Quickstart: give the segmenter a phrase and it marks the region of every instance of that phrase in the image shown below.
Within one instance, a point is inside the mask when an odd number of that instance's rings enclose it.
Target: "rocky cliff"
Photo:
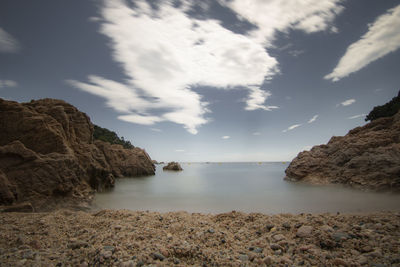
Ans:
[[[0,99],[0,205],[8,205],[28,201],[37,209],[49,209],[58,204],[67,203],[82,203],[82,201],[90,201],[94,191],[112,187],[116,177],[126,176],[149,175],[154,174],[155,167],[147,153],[140,148],[126,149],[119,145],[113,145],[100,141],[93,141],[93,125],[88,116],[64,101],[52,99],[46,99],[22,103]]]
[[[400,191],[400,110],[394,116],[377,119],[361,127],[358,127],[352,130],[346,135],[342,137],[332,137],[329,142],[325,145],[314,146],[310,151],[301,152],[291,163],[286,170],[286,175],[285,179],[293,181],[302,181],[319,184],[324,183],[343,184],[354,187],[379,191]]]

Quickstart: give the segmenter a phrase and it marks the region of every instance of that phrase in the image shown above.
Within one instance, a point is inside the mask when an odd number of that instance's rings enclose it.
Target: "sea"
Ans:
[[[352,189],[339,185],[326,185],[322,186],[284,181],[285,170],[288,166],[289,162],[265,162],[225,163],[180,163],[184,170],[179,172],[169,171],[163,171],[162,164],[156,165],[156,175],[150,176],[116,179],[115,188],[96,194],[93,207],[101,209],[121,209],[164,212],[175,211],[210,213],[220,213],[233,211],[252,212],[259,212],[268,214],[285,213],[360,213],[382,211],[400,211],[400,194],[368,192]]]

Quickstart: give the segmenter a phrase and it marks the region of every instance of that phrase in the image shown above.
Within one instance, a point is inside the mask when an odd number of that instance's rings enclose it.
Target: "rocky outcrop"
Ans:
[[[94,191],[113,186],[116,177],[154,174],[154,166],[146,152],[139,148],[125,149],[118,145],[112,145],[99,141],[93,141],[93,126],[88,116],[64,101],[52,99],[46,99],[24,103],[19,103],[0,99],[0,205],[5,205],[19,203],[26,201],[31,202],[35,209],[48,209],[67,200],[74,203],[79,203],[83,201],[90,201]]]
[[[342,137],[332,137],[329,142],[325,145],[314,146],[310,151],[301,152],[291,163],[286,170],[286,175],[285,179],[292,181],[302,181],[320,184],[328,183],[337,184],[344,184],[353,187],[381,191],[400,191],[400,111],[391,117],[377,119],[361,127],[358,127],[352,130],[346,135]]]
[[[166,167],[165,165],[163,168],[163,170],[177,171],[181,171],[183,170],[179,163],[177,162],[169,162]]]

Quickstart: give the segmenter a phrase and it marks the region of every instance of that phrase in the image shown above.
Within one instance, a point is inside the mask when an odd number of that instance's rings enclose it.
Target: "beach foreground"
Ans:
[[[104,210],[93,212],[59,210],[54,212],[44,213],[0,213],[0,266],[183,266],[299,266],[303,265],[334,266],[358,266],[378,264],[374,266],[400,266],[400,213],[393,212],[366,214],[305,214],[293,215],[287,214],[269,215],[254,213],[233,212],[214,215],[182,212],[163,213],[119,210]]]

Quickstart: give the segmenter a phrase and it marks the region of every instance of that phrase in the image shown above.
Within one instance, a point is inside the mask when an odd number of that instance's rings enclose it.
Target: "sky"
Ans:
[[[34,1],[14,0],[1,0],[0,5],[0,98],[26,103],[32,99],[51,98],[63,99],[87,114],[95,124],[109,129],[147,151],[153,159],[160,161],[289,161],[302,151],[326,142],[333,136],[344,135],[351,129],[365,124],[364,118],[374,106],[384,104],[396,95],[400,88],[400,2],[396,0],[203,0],[163,0],[73,0],[38,0]]]

